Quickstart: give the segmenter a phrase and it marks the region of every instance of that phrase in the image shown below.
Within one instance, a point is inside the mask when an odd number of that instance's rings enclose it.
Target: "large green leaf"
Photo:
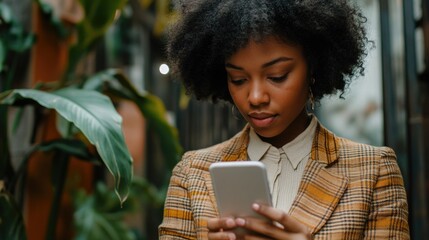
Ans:
[[[179,159],[183,151],[179,141],[177,129],[170,124],[167,120],[167,113],[164,105],[161,99],[154,95],[147,92],[139,92],[132,84],[127,77],[123,74],[121,70],[115,69],[108,69],[97,74],[88,79],[84,87],[88,89],[102,91],[114,97],[130,100],[136,104],[149,124],[149,128],[155,132],[159,138],[161,148],[167,164],[168,168],[172,169]]]
[[[0,95],[0,104],[13,104],[21,99],[30,99],[47,108],[56,110],[60,115],[78,127],[91,143],[95,145],[99,154],[106,166],[114,177],[115,183],[115,189],[122,203],[127,198],[129,185],[132,178],[132,159],[124,139],[121,127],[122,119],[115,109],[109,98],[95,91],[65,88],[51,93],[32,89],[16,89],[4,94]]]
[[[22,215],[20,210],[13,198],[4,188],[2,180],[0,183],[0,233],[1,239],[6,239],[23,240],[27,239]]]

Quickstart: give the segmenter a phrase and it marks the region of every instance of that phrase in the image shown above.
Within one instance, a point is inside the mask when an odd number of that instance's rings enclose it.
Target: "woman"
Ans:
[[[343,92],[355,75],[363,73],[363,60],[367,43],[364,26],[365,19],[358,9],[344,0],[202,0],[183,4],[183,15],[178,23],[172,28],[168,44],[169,59],[190,93],[194,94],[198,99],[224,100],[232,103],[248,123],[244,129],[231,139],[210,148],[187,152],[173,171],[165,206],[163,223],[159,227],[160,239],[383,239],[409,239],[408,212],[403,180],[392,149],[356,143],[336,136],[320,124],[315,116],[307,112],[307,105],[313,108],[315,103],[323,97],[337,92]],[[273,207],[254,205],[253,210],[271,219],[269,223],[250,218],[219,218],[208,168],[215,161],[261,161],[266,165],[273,199]],[[245,236],[237,236],[233,230],[240,227],[248,229],[251,233]]]

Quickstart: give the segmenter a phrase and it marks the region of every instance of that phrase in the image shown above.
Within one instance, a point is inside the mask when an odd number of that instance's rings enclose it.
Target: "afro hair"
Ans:
[[[319,100],[325,95],[333,94],[339,91],[343,93],[349,82],[358,74],[363,75],[364,69],[363,65],[367,52],[367,40],[365,27],[366,19],[358,8],[346,0],[186,0],[176,4],[181,13],[181,17],[169,28],[167,46],[167,57],[174,71],[183,82],[188,94],[194,94],[196,98],[205,100],[210,99],[214,101],[221,100],[232,101],[227,85],[227,78],[224,61],[251,40],[260,41],[269,36],[275,36],[288,43],[299,44],[302,48],[306,59],[310,67],[311,77],[315,79],[312,89],[315,99]]]

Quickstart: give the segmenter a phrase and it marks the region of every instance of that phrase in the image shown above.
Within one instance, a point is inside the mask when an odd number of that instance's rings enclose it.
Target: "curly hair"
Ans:
[[[366,19],[358,8],[346,0],[186,0],[179,4],[182,14],[178,21],[168,31],[167,56],[173,70],[182,80],[189,94],[194,94],[197,99],[223,100],[233,102],[228,90],[225,66],[225,60],[247,44],[250,40],[261,41],[268,36],[275,36],[287,43],[294,43],[302,46],[303,53],[310,67],[311,77],[315,79],[315,83],[311,86],[315,99],[319,100],[325,95],[333,94],[340,91],[342,94],[356,74],[364,75],[364,59],[367,54],[366,45],[368,41],[365,28]]]

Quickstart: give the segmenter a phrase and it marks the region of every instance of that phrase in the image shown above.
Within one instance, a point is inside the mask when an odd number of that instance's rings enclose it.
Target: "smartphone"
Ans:
[[[258,161],[235,161],[233,162],[219,162],[211,164],[209,168],[215,195],[219,212],[221,217],[252,217],[265,219],[261,215],[257,214],[252,208],[252,203],[258,203],[264,205],[272,206],[271,195],[265,165]]]

